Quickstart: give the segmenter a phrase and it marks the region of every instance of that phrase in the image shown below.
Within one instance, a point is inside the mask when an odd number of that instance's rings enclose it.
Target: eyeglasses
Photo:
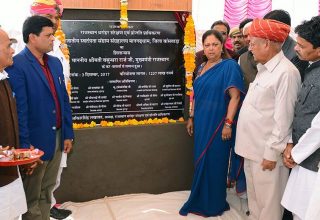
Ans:
[[[221,31],[223,32],[220,32],[221,35],[227,35],[227,32]]]

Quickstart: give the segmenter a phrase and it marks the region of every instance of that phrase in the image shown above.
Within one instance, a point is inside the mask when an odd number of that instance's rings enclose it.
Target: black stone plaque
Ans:
[[[142,120],[149,118],[158,118],[167,117],[175,120],[183,116],[184,96],[184,75],[182,49],[183,45],[183,32],[177,22],[167,21],[129,21],[129,29],[119,29],[119,21],[63,20],[62,27],[66,35],[66,42],[70,51],[70,57],[72,88],[72,96],[71,103],[73,114],[73,121],[79,123],[94,121],[99,124],[101,120],[114,121],[132,119]]]

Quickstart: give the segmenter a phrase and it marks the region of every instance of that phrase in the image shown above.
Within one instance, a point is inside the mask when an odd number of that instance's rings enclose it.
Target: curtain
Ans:
[[[266,14],[272,10],[272,0],[249,0],[248,7],[248,17],[253,18],[261,18]]]
[[[301,24],[302,21],[311,19],[311,17],[318,15],[320,11],[319,4],[320,1],[318,0],[272,0],[272,10],[277,9],[282,9],[288,11],[291,16],[291,26],[293,30],[297,25]]]
[[[262,17],[272,9],[272,0],[225,0],[224,16],[224,20],[228,22],[231,28],[232,27],[237,26],[240,22],[246,18],[260,18]]]

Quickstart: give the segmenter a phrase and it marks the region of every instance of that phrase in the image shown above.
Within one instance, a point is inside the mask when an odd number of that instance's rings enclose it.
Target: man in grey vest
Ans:
[[[303,82],[304,72],[308,65],[308,62],[300,59],[299,58],[295,52],[294,48],[296,44],[295,40],[289,35],[285,41],[282,46],[282,50],[284,54],[296,67],[299,71]],[[288,25],[291,26],[291,19],[290,15],[287,11],[280,9],[276,9],[278,10],[273,10],[266,14],[263,18],[266,19],[271,19],[279,21]]]
[[[320,17],[316,16],[296,27],[295,31],[298,35],[297,40],[297,44],[295,47],[297,54],[301,60],[309,61],[310,65],[305,71],[304,79],[295,108],[292,133],[292,143],[288,143],[283,155],[284,162],[287,167],[293,168],[290,175],[282,201],[282,205],[293,213],[295,220],[304,219],[314,187],[319,167],[320,157],[320,112],[320,24]]]

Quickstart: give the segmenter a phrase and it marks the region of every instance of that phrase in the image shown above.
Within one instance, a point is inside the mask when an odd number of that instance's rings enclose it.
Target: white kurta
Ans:
[[[237,130],[235,148],[236,153],[245,158],[245,174],[247,178],[247,189],[250,218],[258,220],[270,219],[274,220],[278,220],[282,219],[283,209],[280,204],[282,196],[288,177],[288,169],[282,165],[281,153],[285,148],[290,136],[295,104],[301,81],[299,72],[296,68],[284,55],[281,51],[266,63],[257,65],[258,71],[257,75],[254,81],[250,84],[249,89],[241,108],[237,125]],[[262,160],[277,161],[276,168],[271,171],[263,171],[261,165]]]
[[[254,81],[250,84],[249,89],[241,108],[237,125],[237,130],[235,148],[235,152],[242,157],[258,162],[260,162],[264,159],[281,162],[282,160],[280,154],[285,148],[290,137],[295,103],[297,99],[297,95],[300,88],[301,82],[299,71],[284,55],[281,51],[264,65],[260,64],[257,65],[258,71],[257,75]]]
[[[283,206],[295,214],[301,219],[305,219],[307,210],[308,209],[314,213],[318,212],[319,216],[320,208],[320,176],[318,181],[317,178],[317,173],[309,170],[297,165],[292,169],[281,203]],[[320,111],[314,118],[311,123],[311,126],[306,132],[299,140],[297,144],[294,147],[291,154],[295,162],[298,164],[306,159],[320,147]],[[314,194],[314,197],[311,203],[311,198]],[[319,218],[308,218],[314,220]],[[311,216],[315,214],[310,213]]]
[[[23,184],[20,176],[19,174],[19,178],[14,181],[6,186],[0,187],[0,219],[3,220],[9,220],[14,219],[18,217],[27,211],[27,207],[25,193],[23,188]]]
[[[317,178],[315,182],[314,189],[309,202],[309,205],[306,212],[305,216],[305,220],[311,220],[320,219],[320,168],[317,174]]]
[[[63,67],[63,71],[65,82],[66,87],[67,85],[67,84],[70,79],[70,65],[68,61],[65,57],[60,48],[61,43],[56,37],[54,43],[53,51],[49,52],[48,54],[56,57],[60,60]]]
[[[6,71],[2,71],[1,73],[0,71],[0,81],[3,80],[7,79],[8,77],[8,73]]]

